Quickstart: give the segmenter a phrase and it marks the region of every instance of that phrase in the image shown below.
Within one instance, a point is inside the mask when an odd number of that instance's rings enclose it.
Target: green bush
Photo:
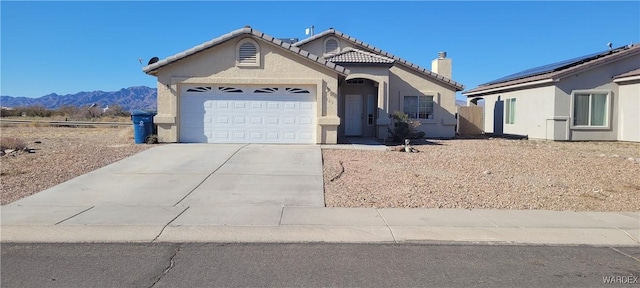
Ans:
[[[394,142],[402,142],[406,139],[413,139],[425,137],[425,133],[421,131],[415,131],[415,128],[421,124],[417,121],[411,120],[408,115],[398,111],[395,111],[391,116],[393,120],[393,130],[389,128],[389,132]]]

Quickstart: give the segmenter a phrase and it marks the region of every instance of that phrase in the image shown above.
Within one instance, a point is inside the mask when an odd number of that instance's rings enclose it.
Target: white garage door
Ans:
[[[180,142],[213,143],[305,143],[312,144],[316,143],[316,104],[315,89],[310,86],[257,86],[215,86],[194,85],[181,87],[180,106]]]

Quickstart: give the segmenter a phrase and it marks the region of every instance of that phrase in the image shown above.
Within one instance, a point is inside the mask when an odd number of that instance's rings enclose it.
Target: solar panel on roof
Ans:
[[[624,46],[613,50],[609,50],[602,52],[594,53],[587,55],[567,60],[565,60],[545,65],[529,69],[513,74],[479,85],[483,86],[519,79],[534,76],[546,73],[560,70],[565,67],[574,65],[601,56],[608,54],[613,51],[616,51],[621,48],[624,48]]]

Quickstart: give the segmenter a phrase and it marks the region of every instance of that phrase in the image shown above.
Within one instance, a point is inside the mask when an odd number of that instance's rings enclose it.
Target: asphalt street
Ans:
[[[447,287],[608,287],[607,280],[630,287],[640,286],[640,247],[541,246],[490,245],[400,244],[138,244],[17,244],[3,243],[1,249],[1,287],[257,287]]]

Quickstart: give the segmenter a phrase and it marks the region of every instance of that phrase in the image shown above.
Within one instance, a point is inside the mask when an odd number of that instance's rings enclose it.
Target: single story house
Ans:
[[[633,44],[527,70],[489,82],[462,93],[470,105],[477,104],[480,100],[484,99],[484,133],[525,135],[532,139],[580,141],[586,140],[607,141],[623,141],[640,142],[640,44]]]
[[[455,93],[464,89],[461,84],[451,80],[452,62],[443,51],[432,63],[432,71],[428,70],[336,30],[330,29],[301,41],[275,38],[246,26],[187,50],[161,60],[156,58],[143,68],[144,73],[157,77],[158,99],[158,114],[153,118],[158,128],[158,137],[161,142],[243,143],[337,143],[338,137],[355,136],[386,138],[391,122],[390,115],[395,111],[403,111],[421,123],[418,129],[424,131],[428,137],[453,137],[455,132]]]

